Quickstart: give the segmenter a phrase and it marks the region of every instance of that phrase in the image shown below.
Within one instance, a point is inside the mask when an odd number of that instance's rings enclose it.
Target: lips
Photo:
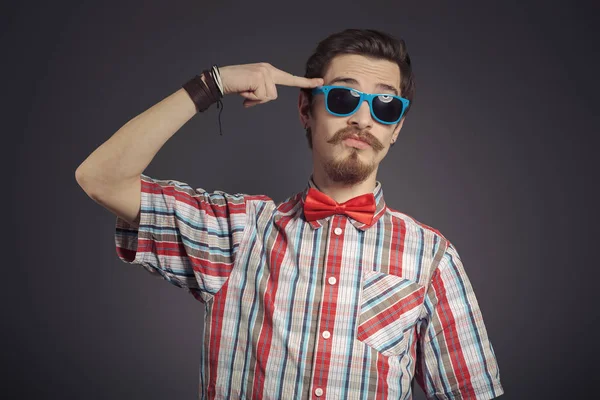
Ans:
[[[351,136],[346,138],[343,140],[349,139],[353,139],[370,145],[370,144],[366,139],[358,137],[359,136]]]
[[[353,148],[362,149],[366,149],[371,147],[371,145],[370,144],[366,142],[352,137],[349,137],[343,140],[344,144]]]

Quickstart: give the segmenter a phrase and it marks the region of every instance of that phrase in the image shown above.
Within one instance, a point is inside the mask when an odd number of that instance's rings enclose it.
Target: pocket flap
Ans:
[[[398,355],[404,352],[406,343],[404,339],[405,332],[414,326],[418,318],[420,311],[419,306],[423,303],[425,287],[416,282],[399,276],[369,270],[365,275],[363,283],[363,289],[357,337],[361,341],[374,348],[385,355]]]

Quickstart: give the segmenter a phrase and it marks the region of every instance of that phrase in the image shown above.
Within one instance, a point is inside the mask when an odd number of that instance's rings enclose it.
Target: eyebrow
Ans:
[[[344,76],[340,77],[337,77],[331,80],[328,84],[331,85],[338,82],[358,85],[358,81],[356,79],[348,77],[342,77]],[[398,91],[395,87],[388,84],[381,83],[377,83],[376,87],[381,89],[391,91],[397,96],[399,96]]]

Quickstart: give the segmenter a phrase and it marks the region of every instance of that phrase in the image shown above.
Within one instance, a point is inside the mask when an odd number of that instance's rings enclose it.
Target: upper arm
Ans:
[[[235,256],[243,235],[246,219],[246,204],[244,195],[233,195],[220,192],[209,193],[201,189],[194,189],[185,183],[171,180],[156,180],[143,175],[141,181],[139,221],[139,225],[133,225],[121,217],[117,217],[115,236],[115,241],[118,255],[124,262],[142,265],[151,272],[159,274],[165,279],[176,285],[192,291],[213,295],[219,290],[226,280],[235,262]]]
[[[95,201],[110,211],[116,216],[127,222],[133,226],[138,226],[140,219],[141,195],[141,177],[131,181],[126,181],[109,191],[104,191],[93,197]]]

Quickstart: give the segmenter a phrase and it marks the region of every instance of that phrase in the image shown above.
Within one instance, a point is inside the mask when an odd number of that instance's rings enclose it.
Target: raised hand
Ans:
[[[277,68],[268,63],[257,63],[253,64],[246,64],[221,67],[220,72],[224,95],[237,93],[246,99],[243,102],[244,107],[251,107],[258,104],[262,104],[277,98],[277,89],[276,85],[281,85],[302,88],[313,88],[323,84],[323,78],[307,78],[293,75]]]

